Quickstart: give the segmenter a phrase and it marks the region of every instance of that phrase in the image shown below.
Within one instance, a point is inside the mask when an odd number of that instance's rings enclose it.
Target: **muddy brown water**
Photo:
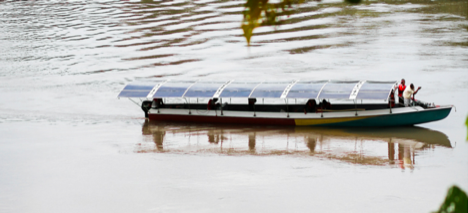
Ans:
[[[337,1],[307,1],[298,7],[296,13],[284,19],[283,26],[256,28],[249,48],[240,29],[244,1],[155,1],[146,4],[136,1],[0,1],[0,212],[293,212],[430,212],[438,208],[450,186],[455,184],[468,191],[468,155],[467,128],[464,123],[468,114],[468,1],[367,1],[354,6]],[[449,104],[456,107],[445,120],[412,127],[383,129],[339,129],[238,126],[219,126],[196,124],[146,123],[140,108],[130,101],[115,97],[127,82],[153,78],[186,79],[290,80],[295,79],[326,80],[397,80],[403,79],[423,88],[417,95],[418,99],[442,105]]]

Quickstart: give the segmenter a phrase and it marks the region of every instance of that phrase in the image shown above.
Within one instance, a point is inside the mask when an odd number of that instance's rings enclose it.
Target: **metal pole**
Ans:
[[[254,112],[254,117],[256,117],[255,106],[256,105],[253,106]]]
[[[322,100],[321,107],[321,118],[323,118],[323,106],[324,104]]]
[[[253,103],[254,117],[256,117],[255,104],[256,103]]]
[[[127,98],[138,106],[140,107],[142,106],[135,101],[130,98]]]
[[[220,98],[220,100],[221,106],[220,104],[221,108],[221,115],[223,115],[223,107],[222,98]]]
[[[355,116],[358,116],[357,111],[357,107],[356,100],[354,100],[355,108]]]
[[[392,107],[391,98],[389,104],[390,110],[390,114],[392,114]]]
[[[191,114],[190,101],[190,99],[188,99],[189,113],[190,116]]]

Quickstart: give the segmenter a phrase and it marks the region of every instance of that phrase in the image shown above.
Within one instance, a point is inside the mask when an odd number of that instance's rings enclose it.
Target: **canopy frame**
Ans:
[[[152,98],[218,98],[222,97],[227,98],[272,98],[274,97],[251,97],[258,87],[266,83],[282,83],[282,82],[264,81],[247,83],[245,89],[250,93],[238,96],[222,95],[226,88],[228,88],[236,80],[230,80],[223,82],[208,82],[197,80],[186,81],[170,80],[161,80],[153,82],[146,81],[127,84],[121,91],[118,97],[154,99]],[[356,81],[308,81],[294,80],[289,83],[284,82],[286,86],[279,97],[274,98],[285,99],[320,99],[327,85],[334,84],[323,99],[368,100],[381,100],[388,101],[390,95],[392,91],[398,83],[397,81],[370,81],[366,80]],[[196,97],[198,94],[186,96],[187,92],[195,85],[203,83],[218,83],[220,85],[211,97],[203,96]],[[166,96],[157,97],[157,93],[161,87],[170,83],[180,83],[183,85],[182,87],[178,86],[173,86],[180,92],[172,97],[170,95]],[[295,85],[303,83],[301,86],[294,90],[296,93],[289,97],[288,96],[291,90]],[[306,84],[315,85],[314,89],[310,90],[304,89]],[[349,92],[348,98],[333,98],[333,96],[342,96]],[[315,97],[307,96],[315,93],[320,87],[320,89]],[[352,90],[348,90],[353,82],[356,82]],[[236,84],[236,88],[244,84]],[[154,85],[150,91],[146,93],[152,85]],[[364,91],[363,86],[368,86]],[[216,88],[216,84],[210,89]],[[341,82],[344,86],[339,86]],[[182,84],[187,83],[186,87]],[[319,85],[323,83],[321,87]],[[278,92],[278,90],[273,92]]]

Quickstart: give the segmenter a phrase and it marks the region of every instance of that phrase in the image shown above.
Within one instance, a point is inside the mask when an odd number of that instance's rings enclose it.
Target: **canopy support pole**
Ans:
[[[223,115],[223,107],[222,98],[220,98],[220,104],[221,102],[220,107],[221,115]]]
[[[256,117],[255,104],[254,102],[253,106],[254,114],[253,116]]]
[[[392,114],[392,106],[391,99],[389,105],[390,110],[390,114]]]
[[[190,99],[186,99],[188,100],[189,114],[190,116],[191,114],[190,101]]]
[[[129,99],[129,100],[136,104],[136,105],[140,107],[140,105],[135,101],[130,98]]]
[[[289,100],[285,99],[286,101],[286,106],[287,116],[289,119],[289,110],[288,101]]]
[[[323,118],[323,102],[321,105],[321,118]]]
[[[356,100],[354,100],[355,108],[355,116],[358,116],[357,109],[357,105]]]

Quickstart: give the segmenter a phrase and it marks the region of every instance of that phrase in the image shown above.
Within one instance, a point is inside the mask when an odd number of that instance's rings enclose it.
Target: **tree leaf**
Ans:
[[[468,212],[468,198],[466,193],[458,187],[456,186],[452,186],[448,191],[447,195],[445,199],[437,213],[464,213]]]

